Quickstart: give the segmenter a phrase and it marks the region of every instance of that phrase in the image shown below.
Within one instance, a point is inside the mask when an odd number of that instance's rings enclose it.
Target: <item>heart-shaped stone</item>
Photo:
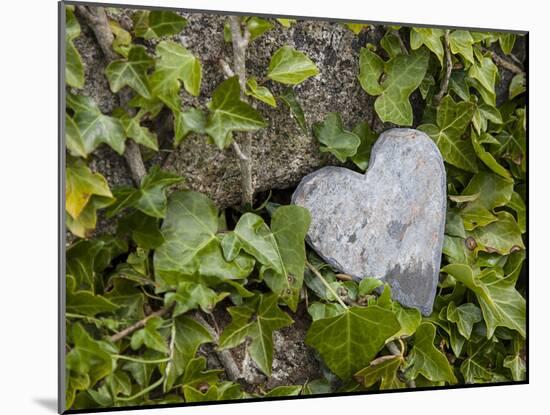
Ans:
[[[307,238],[309,245],[332,267],[357,279],[376,277],[388,283],[392,289],[392,296],[404,306],[417,308],[426,316],[432,311],[439,274],[446,212],[446,176],[442,157],[435,143],[423,132],[412,129],[391,129],[382,133],[372,149],[368,170],[364,175],[345,168],[329,166],[318,170],[304,177],[293,194],[292,202],[309,209],[312,219]]]

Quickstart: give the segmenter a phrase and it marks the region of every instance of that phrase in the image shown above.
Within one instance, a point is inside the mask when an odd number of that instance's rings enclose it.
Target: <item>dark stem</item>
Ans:
[[[237,74],[241,88],[241,99],[246,102],[246,96],[244,93],[246,86],[246,52],[250,37],[250,33],[246,27],[241,31],[240,18],[237,16],[230,16],[230,25],[232,38],[233,54],[233,72],[224,60],[220,61],[226,75],[232,73]],[[239,164],[241,175],[241,179],[242,197],[241,202],[243,206],[248,206],[252,207],[254,192],[252,170],[252,163],[250,158],[252,137],[247,133],[240,134],[240,145],[234,139],[232,147],[239,160]]]
[[[498,54],[494,51],[484,48],[482,48],[483,51],[489,53],[495,64],[503,69],[507,70],[515,74],[525,74],[524,70],[519,66],[512,62],[511,62]]]
[[[216,348],[215,352],[218,359],[224,368],[229,379],[235,382],[243,377],[234,359],[233,356],[229,350],[217,350]],[[219,340],[219,334],[213,327],[208,324],[204,318],[199,312],[195,312],[193,317],[197,322],[205,327],[209,331],[216,344]]]
[[[110,342],[116,342],[131,334],[137,330],[143,328],[149,319],[156,317],[161,317],[170,312],[174,308],[170,306],[158,310],[150,314],[146,317],[123,330],[109,337]]]
[[[112,49],[112,45],[114,36],[110,27],[104,7],[98,7],[76,6],[77,14],[83,18],[92,30],[101,49],[108,62],[118,59],[119,57]],[[138,144],[128,139],[124,155],[130,170],[133,180],[138,187],[142,179],[146,174],[146,170]],[[125,107],[130,99],[129,93],[119,92],[120,107]]]
[[[448,91],[448,87],[453,67],[452,61],[452,57],[450,49],[450,42],[449,37],[450,31],[446,29],[444,37],[444,42],[446,62],[446,71],[444,77],[441,82],[441,86],[440,90],[438,94],[434,96],[433,101],[435,106],[437,106]]]

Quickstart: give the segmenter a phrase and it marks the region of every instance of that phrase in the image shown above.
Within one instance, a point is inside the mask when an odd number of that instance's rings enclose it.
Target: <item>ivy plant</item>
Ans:
[[[97,19],[85,19],[92,6],[66,6],[66,60],[67,104],[65,120],[66,168],[66,226],[71,236],[66,252],[66,408],[83,409],[395,389],[462,384],[522,381],[526,376],[526,185],[527,155],[525,73],[513,57],[517,34],[344,23],[346,40],[377,29],[382,35],[378,44],[363,44],[356,57],[357,75],[349,80],[373,105],[373,117],[351,124],[347,114],[328,112],[310,124],[308,106],[300,89],[323,76],[314,58],[290,44],[277,47],[254,76],[224,73],[217,63],[201,62],[198,53],[178,40],[193,28],[182,14],[169,11],[130,11],[131,27],[118,18],[118,10],[95,9]],[[312,218],[305,208],[268,202],[256,207],[220,210],[207,195],[188,189],[183,178],[162,169],[154,156],[145,163],[149,167],[132,186],[113,186],[94,166],[101,149],[122,157],[132,146],[155,155],[162,147],[153,122],[162,113],[172,113],[172,146],[176,147],[193,134],[226,151],[241,133],[259,132],[269,124],[265,112],[283,110],[295,121],[300,132],[314,142],[333,161],[362,172],[367,169],[371,150],[380,132],[388,126],[415,127],[425,132],[437,145],[446,163],[448,200],[440,282],[432,315],[424,317],[392,300],[391,287],[371,277],[358,282],[335,271],[312,252],[304,242]],[[320,378],[273,388],[247,386],[231,362],[237,347],[263,375],[272,376],[277,332],[293,329],[300,318],[306,347],[325,369]],[[101,20],[110,32],[112,54],[103,74],[112,93],[119,96],[120,107],[107,113],[87,91],[86,67],[77,47],[82,25]],[[221,42],[256,41],[277,31],[292,30],[301,20],[241,17],[239,40],[229,22],[219,34]],[[208,71],[219,71],[217,84],[208,97],[201,82],[208,64]],[[505,69],[514,73],[504,97],[496,91]],[[184,95],[209,98],[208,105],[181,105]],[[112,225],[108,236],[95,229],[100,217]],[[204,352],[215,354],[221,364],[214,367]]]

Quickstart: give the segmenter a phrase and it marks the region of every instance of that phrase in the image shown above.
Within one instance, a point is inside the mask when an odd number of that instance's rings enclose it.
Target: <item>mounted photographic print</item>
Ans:
[[[321,17],[280,16],[72,2],[60,2],[60,213],[60,335],[59,412],[76,412],[363,394],[527,382],[527,161],[528,33],[479,29],[415,26],[392,22],[344,21]]]

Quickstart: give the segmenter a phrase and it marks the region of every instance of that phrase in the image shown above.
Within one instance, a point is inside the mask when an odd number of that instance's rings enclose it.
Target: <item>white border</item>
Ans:
[[[19,0],[2,4],[1,92],[2,118],[0,164],[1,195],[0,230],[2,270],[1,322],[2,390],[0,404],[3,413],[51,414],[55,411],[57,364],[57,124],[57,5],[55,0]],[[148,5],[280,14],[326,16],[337,18],[526,30],[530,31],[530,196],[529,210],[530,225],[530,354],[531,360],[530,385],[489,388],[272,402],[140,411],[132,414],[219,414],[221,410],[226,415],[306,411],[317,414],[347,412],[369,413],[450,414],[486,413],[508,414],[542,408],[548,393],[549,361],[547,350],[550,344],[547,305],[550,278],[547,274],[545,237],[549,231],[546,209],[549,204],[545,166],[550,153],[550,138],[543,128],[548,119],[545,105],[550,95],[547,78],[550,66],[548,49],[547,12],[543,2],[457,0],[453,2],[396,0],[360,2],[356,0],[321,1],[317,0],[281,0],[265,2],[237,0],[188,0],[172,1],[164,0],[142,1],[136,0],[131,3]]]

